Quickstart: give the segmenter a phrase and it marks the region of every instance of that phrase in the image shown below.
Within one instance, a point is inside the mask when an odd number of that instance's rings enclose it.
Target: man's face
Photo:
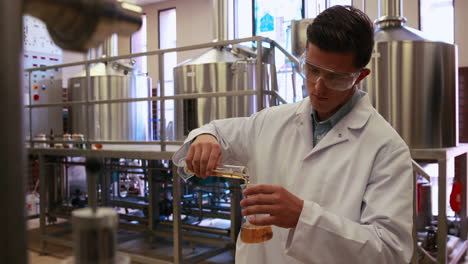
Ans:
[[[354,92],[353,85],[358,83],[371,72],[367,69],[362,70],[358,69],[353,65],[354,55],[350,53],[340,53],[328,52],[321,50],[313,44],[309,43],[307,46],[306,60],[308,64],[304,67],[309,67],[308,70],[314,72],[310,75],[321,76],[318,78],[312,78],[306,74],[307,78],[307,86],[310,99],[312,106],[317,112],[320,120],[325,120],[332,116],[343,104],[351,98]],[[351,89],[341,90],[330,89],[327,85],[332,85],[335,74],[333,72],[339,73],[346,77],[351,76],[355,76],[355,78],[351,78],[350,85],[345,87]]]

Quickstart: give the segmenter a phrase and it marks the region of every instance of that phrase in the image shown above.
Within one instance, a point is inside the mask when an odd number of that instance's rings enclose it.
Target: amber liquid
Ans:
[[[273,234],[271,226],[257,226],[250,224],[244,224],[241,229],[241,233],[240,236],[241,240],[245,243],[259,243],[264,242],[270,240],[273,236]]]

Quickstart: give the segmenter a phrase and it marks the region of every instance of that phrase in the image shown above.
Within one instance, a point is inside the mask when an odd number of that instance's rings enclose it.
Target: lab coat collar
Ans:
[[[313,147],[313,131],[311,119],[311,115],[312,109],[309,97],[306,98],[301,102],[296,111],[296,125],[303,138],[303,142],[309,146],[311,150],[305,157],[306,158],[315,153],[332,146],[349,140],[352,136],[349,130],[358,130],[364,127],[372,113],[372,106],[370,103],[369,97],[367,94],[362,98],[360,99],[349,113],[339,121],[315,147]]]
[[[356,104],[354,108],[343,118],[343,124],[347,124],[347,127],[351,129],[360,129],[365,126],[365,125],[368,121],[373,111],[373,106],[371,105],[369,95],[366,93]]]

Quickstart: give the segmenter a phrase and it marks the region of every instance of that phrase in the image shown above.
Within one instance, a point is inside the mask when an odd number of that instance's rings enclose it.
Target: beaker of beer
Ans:
[[[273,233],[271,225],[261,226],[252,224],[248,219],[258,217],[263,217],[267,215],[250,215],[248,216],[243,216],[241,229],[240,234],[240,239],[245,243],[259,243],[264,242],[269,240],[273,237]],[[242,184],[241,187],[242,193],[246,188],[256,185],[254,184]],[[243,193],[243,198],[246,198]]]

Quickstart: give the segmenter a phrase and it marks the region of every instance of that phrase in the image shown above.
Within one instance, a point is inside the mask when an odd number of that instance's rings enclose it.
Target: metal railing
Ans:
[[[29,144],[32,149],[35,143],[61,143],[65,144],[71,142],[63,140],[34,140],[32,120],[33,120],[33,108],[65,107],[72,106],[83,105],[87,106],[101,104],[160,101],[160,124],[165,124],[165,102],[168,100],[177,100],[201,98],[257,95],[257,111],[263,109],[263,100],[265,95],[271,96],[271,100],[276,100],[283,104],[288,103],[275,91],[263,90],[262,85],[265,80],[261,77],[262,57],[263,44],[268,43],[285,55],[294,66],[293,71],[299,74],[303,78],[303,74],[299,72],[300,65],[300,61],[295,57],[289,53],[275,41],[262,37],[252,37],[246,38],[193,45],[167,49],[156,50],[147,52],[95,59],[49,66],[45,66],[25,69],[29,76],[29,102],[26,106],[29,110]],[[238,91],[203,93],[189,93],[167,96],[164,93],[164,55],[171,52],[178,52],[195,50],[237,44],[247,42],[255,42],[257,47],[255,85],[255,90]],[[153,56],[158,55],[159,75],[159,80],[161,95],[159,96],[140,98],[129,98],[98,100],[90,100],[90,95],[91,80],[90,69],[93,64],[98,63],[106,63],[119,60],[145,56]],[[31,76],[33,72],[38,71],[54,70],[78,65],[84,65],[86,74],[86,80],[87,86],[84,91],[86,100],[82,101],[77,101],[37,104],[32,104],[33,100],[33,92],[31,82]],[[151,141],[139,141],[89,140],[89,122],[86,122],[84,133],[85,138],[83,142],[88,148],[93,144],[128,144],[159,145],[161,151],[166,151],[167,145],[179,145],[183,143],[182,141],[169,141],[165,139],[165,131],[163,125],[159,126],[160,139]],[[85,116],[80,117],[88,121],[88,111],[85,111]]]

